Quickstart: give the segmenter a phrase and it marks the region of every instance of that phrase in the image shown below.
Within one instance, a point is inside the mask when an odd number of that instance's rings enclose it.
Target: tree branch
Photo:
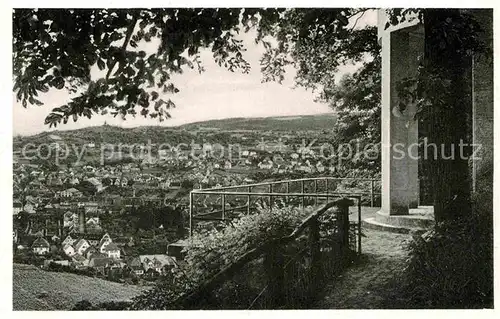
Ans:
[[[125,52],[128,44],[129,43],[138,20],[138,14],[134,14],[132,22],[129,26],[127,30],[126,36],[121,48],[122,52]],[[112,71],[116,65],[118,61],[118,60],[115,59],[112,64],[108,70],[108,71],[105,78],[108,79],[111,74]]]
[[[368,10],[359,11],[361,12],[361,14],[356,20],[353,26],[350,30],[353,31],[356,26],[358,22],[364,15],[367,11]],[[357,15],[359,13],[358,11]]]

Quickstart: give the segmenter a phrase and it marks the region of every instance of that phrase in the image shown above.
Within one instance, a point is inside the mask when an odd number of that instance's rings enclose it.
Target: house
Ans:
[[[64,198],[71,198],[82,197],[83,195],[80,191],[75,188],[71,188],[64,190],[57,193],[59,197]]]
[[[100,225],[95,223],[91,223],[86,226],[86,231],[90,233],[97,233],[101,231],[102,231],[102,229]],[[92,242],[92,245],[97,245],[99,241],[97,240]]]
[[[88,267],[89,263],[89,262],[85,257],[78,254],[76,254],[72,256],[73,266],[74,264],[75,268],[80,269]]]
[[[273,162],[268,158],[265,159],[265,160],[258,164],[258,167],[261,169],[271,169],[273,166]]]
[[[128,268],[136,275],[140,276],[144,274],[144,269],[142,265],[141,261],[139,257],[135,257],[135,258],[130,259],[127,263]]]
[[[102,250],[104,251],[104,252],[109,258],[120,259],[120,255],[121,253],[120,249],[115,243],[111,242],[104,246]]]
[[[101,238],[101,240],[107,240],[111,241],[111,238],[109,234],[107,233],[105,233]]]
[[[50,249],[50,245],[48,241],[44,238],[43,237],[39,237],[33,242],[32,247],[32,249],[35,254],[39,255],[43,255],[48,253]]]
[[[77,240],[70,235],[67,235],[66,237],[61,244],[62,244],[63,248],[66,245],[73,245],[75,242]]]
[[[86,233],[84,236],[84,238],[88,241],[90,245],[95,246],[97,246],[99,243],[101,238],[100,234],[96,233]]]
[[[165,254],[157,254],[153,255],[140,255],[139,258],[145,270],[146,271],[151,268],[160,273],[163,273],[165,269],[169,269],[178,267],[177,261],[176,261],[175,257],[170,256]]]
[[[100,241],[100,242],[97,247],[97,248],[101,253],[105,253],[104,248],[106,248],[106,246],[112,242],[111,238],[107,237],[103,237]]]
[[[173,268],[177,268],[178,264],[175,257],[170,256],[163,254],[158,254],[154,255],[141,255],[137,257],[131,259],[128,263],[128,267],[137,275],[142,275],[148,272],[156,272],[160,274],[163,274]]]
[[[90,247],[90,243],[85,239],[81,238],[75,245],[75,250],[77,254],[82,255],[83,255],[86,250]]]
[[[75,255],[76,253],[74,248],[71,244],[67,243],[62,246],[62,249],[67,256],[71,257]]]
[[[103,236],[102,232],[88,233],[80,233],[74,230],[72,231],[71,231],[69,235],[70,235],[74,238],[80,238],[84,239],[92,246],[97,246],[100,242],[100,240],[104,237],[109,237],[109,234],[105,233]]]
[[[95,216],[97,217],[91,217],[87,219],[86,223],[87,227],[89,226],[93,227],[92,226],[100,225],[100,221],[99,217]]]

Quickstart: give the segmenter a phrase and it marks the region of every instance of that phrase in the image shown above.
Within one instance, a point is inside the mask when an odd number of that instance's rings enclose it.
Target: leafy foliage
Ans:
[[[421,58],[417,76],[404,78],[398,85],[398,90],[401,100],[400,108],[406,108],[408,103],[416,103],[417,109],[416,115],[422,122],[433,113],[453,106],[446,102],[454,89],[450,77],[453,72],[456,61],[452,59],[445,59],[450,53],[463,59],[469,59],[474,55],[482,55],[491,56],[491,50],[481,38],[482,34],[485,32],[472,14],[461,11],[455,13],[450,10],[410,10],[398,11],[394,9],[389,11],[391,18],[391,24],[401,23],[401,18],[397,20],[397,16],[417,15],[419,20],[423,20],[424,16],[432,14],[437,15],[442,14],[445,18],[434,23],[431,32],[426,38],[427,43],[432,46],[434,56],[441,56],[439,65],[429,59]]]
[[[14,76],[15,80],[14,91],[25,107],[29,104],[42,105],[37,98],[39,92],[46,92],[50,89],[67,89],[72,93],[81,92],[66,105],[55,108],[46,119],[46,124],[53,125],[83,116],[90,117],[95,113],[106,113],[109,109],[113,115],[136,115],[136,105],[141,107],[140,115],[162,119],[170,117],[168,109],[175,106],[168,96],[179,91],[170,80],[171,73],[181,73],[184,66],[193,68],[199,64],[199,49],[211,47],[215,61],[233,71],[239,69],[248,73],[249,65],[243,58],[241,41],[235,38],[235,33],[239,31],[240,9],[169,9],[132,10],[90,9],[81,10],[23,9],[15,10],[13,17]],[[146,53],[140,46],[154,41],[159,44],[155,53]],[[91,79],[91,70],[93,66],[106,71],[106,76],[98,79]],[[245,24],[261,10],[252,10],[243,16],[241,23]]]
[[[112,9],[16,9],[13,14],[14,88],[18,101],[22,101],[23,106],[43,104],[37,99],[38,93],[44,93],[51,89],[66,89],[73,93],[78,93],[68,104],[57,107],[46,117],[46,124],[54,126],[71,118],[75,121],[82,116],[90,117],[94,114],[111,112],[114,116],[141,115],[162,120],[171,116],[167,110],[175,106],[171,98],[178,90],[170,79],[172,74],[181,73],[185,67],[203,69],[200,60],[200,49],[210,49],[216,62],[232,71],[248,72],[250,68],[243,55],[245,49],[236,36],[241,30],[246,32],[253,28],[257,30],[256,41],[264,44],[266,52],[261,61],[264,79],[281,81],[284,77],[284,66],[292,64],[298,69],[297,80],[299,84],[309,87],[327,83],[334,75],[336,67],[346,60],[360,61],[364,52],[371,52],[377,47],[376,38],[366,37],[373,31],[361,30],[347,30],[349,18],[364,10],[344,8],[326,9],[266,9],[169,8],[128,10]],[[90,72],[93,67],[106,72],[105,76],[93,80]],[[141,48],[146,45],[156,47],[156,52],[147,52]],[[268,36],[272,36],[278,41],[271,41]]]
[[[406,296],[415,307],[422,308],[475,308],[492,307],[493,295],[493,260],[492,233],[491,224],[487,223],[488,219],[480,218],[476,216],[466,221],[448,221],[438,224],[433,231],[427,233],[422,237],[415,237],[410,246],[410,257],[406,272],[407,279]]]
[[[296,208],[288,207],[270,209],[262,206],[259,213],[241,217],[225,227],[220,229],[215,228],[194,234],[190,242],[190,246],[185,249],[187,253],[185,259],[186,264],[166,278],[153,289],[136,298],[134,304],[135,309],[168,309],[174,299],[195,289],[204,281],[210,278],[224,267],[235,261],[249,250],[265,243],[266,241],[287,235],[311,212],[307,210],[300,210]]]

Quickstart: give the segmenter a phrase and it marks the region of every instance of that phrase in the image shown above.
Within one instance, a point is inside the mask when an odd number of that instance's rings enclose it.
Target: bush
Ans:
[[[492,190],[493,182],[492,173],[493,167],[492,163],[485,163],[477,175],[476,191],[472,197],[472,212],[467,212],[465,219],[440,223],[431,231],[420,237],[415,237],[409,247],[410,255],[404,292],[405,298],[408,302],[406,306],[436,308],[493,308],[493,194]]]
[[[418,308],[491,308],[493,304],[493,256],[492,221],[480,214],[472,214],[468,219],[457,221],[440,223],[432,230],[421,236],[415,236],[409,246],[410,254],[409,263],[406,270],[405,298],[409,301],[408,306]]]
[[[151,290],[136,298],[133,307],[135,309],[168,309],[174,299],[195,289],[205,280],[210,278],[224,267],[235,261],[246,252],[272,239],[287,235],[312,211],[288,207],[281,208],[273,207],[273,209],[262,207],[257,214],[243,216],[221,229],[204,230],[193,235],[191,245],[187,250],[185,259],[186,265],[179,269],[174,269],[173,273],[162,278],[161,283]],[[238,300],[232,300],[237,296],[233,294],[230,298],[232,304],[238,303]],[[245,287],[239,286],[238,291],[244,291]]]

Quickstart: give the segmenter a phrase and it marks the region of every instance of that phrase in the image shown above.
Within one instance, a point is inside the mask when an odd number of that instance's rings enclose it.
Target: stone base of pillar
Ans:
[[[410,209],[406,215],[392,215],[382,211],[377,212],[374,217],[363,220],[363,226],[368,228],[391,232],[404,233],[409,233],[413,231],[424,231],[434,225],[434,215],[432,206],[419,206],[416,208]]]

